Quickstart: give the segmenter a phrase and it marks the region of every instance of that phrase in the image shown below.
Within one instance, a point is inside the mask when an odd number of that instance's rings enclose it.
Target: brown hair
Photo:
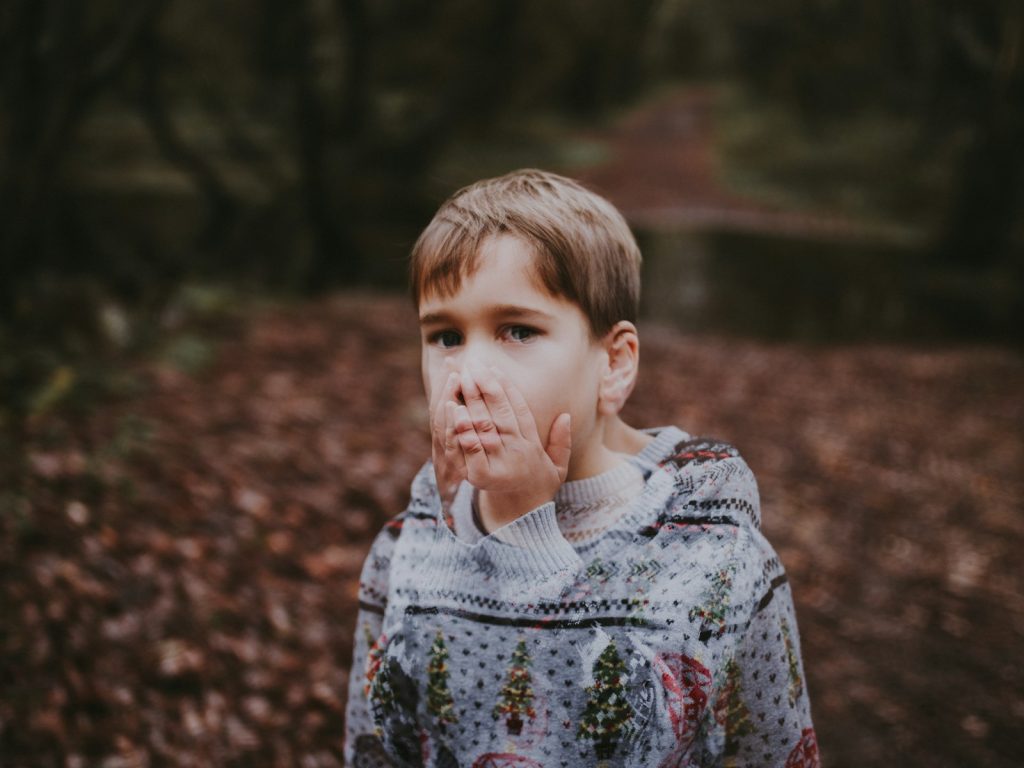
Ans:
[[[599,338],[621,320],[637,321],[640,285],[640,251],[624,218],[608,201],[570,179],[546,171],[526,169],[477,182],[460,190],[443,203],[410,252],[410,285],[415,305],[425,293],[453,294],[459,289],[462,279],[477,269],[481,246],[488,237],[505,234],[519,238],[534,249],[536,276],[551,293],[577,303],[589,320],[592,335]]]

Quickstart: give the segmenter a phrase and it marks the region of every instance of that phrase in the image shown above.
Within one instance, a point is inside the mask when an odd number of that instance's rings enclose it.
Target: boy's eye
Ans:
[[[525,326],[511,326],[506,329],[506,335],[514,341],[520,342],[525,341],[538,334],[535,329]]]
[[[461,341],[461,337],[459,333],[451,330],[444,330],[431,335],[430,342],[444,348],[451,348],[457,346]]]

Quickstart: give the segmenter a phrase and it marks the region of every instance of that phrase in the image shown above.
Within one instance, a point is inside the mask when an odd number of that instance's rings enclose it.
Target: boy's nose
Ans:
[[[449,358],[446,363],[445,379],[453,372],[459,376],[459,383],[456,390],[456,401],[464,402],[462,387],[467,372],[472,380],[478,382],[484,377],[491,363],[488,355],[467,349],[455,359]]]
[[[482,346],[475,347],[471,345],[466,345],[461,352],[446,359],[447,372],[461,373],[467,370],[471,372],[485,370],[496,362],[491,359],[492,355]]]
[[[444,369],[440,380],[444,384],[452,374],[457,374],[461,379],[461,367],[457,362],[450,358],[445,360]],[[462,402],[461,386],[457,383],[456,386],[455,397],[458,402]]]

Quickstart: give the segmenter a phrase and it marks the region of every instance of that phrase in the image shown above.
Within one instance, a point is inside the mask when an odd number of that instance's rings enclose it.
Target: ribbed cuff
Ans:
[[[443,532],[436,543],[438,547],[438,577],[442,587],[465,584],[468,574],[483,571],[512,586],[516,584],[534,585],[561,572],[578,569],[582,564],[580,557],[558,529],[554,502],[548,502],[502,527],[471,545],[459,540],[448,532]]]
[[[455,528],[454,532],[458,539],[469,544],[474,544],[487,534],[479,528],[475,519],[474,504],[473,499],[476,491],[467,481],[462,481],[456,493],[450,508]]]
[[[541,577],[580,565],[582,561],[572,546],[564,537],[558,527],[554,501],[546,503],[498,529],[491,534],[493,541],[491,556],[501,572],[510,578],[523,573]]]

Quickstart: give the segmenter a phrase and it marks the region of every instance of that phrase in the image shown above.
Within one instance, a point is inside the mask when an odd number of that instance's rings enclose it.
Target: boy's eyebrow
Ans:
[[[488,314],[494,317],[516,319],[533,319],[552,320],[553,316],[541,310],[515,305],[497,305],[489,309]],[[444,311],[425,313],[418,319],[421,325],[452,322],[453,315]]]
[[[423,325],[444,323],[448,323],[452,322],[452,314],[444,311],[424,313],[419,318],[419,323]]]

